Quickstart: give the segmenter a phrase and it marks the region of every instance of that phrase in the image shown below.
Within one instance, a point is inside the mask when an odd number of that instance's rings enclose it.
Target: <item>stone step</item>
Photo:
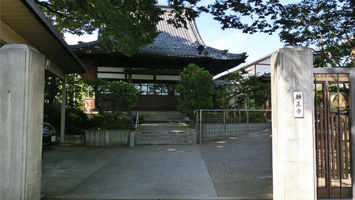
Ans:
[[[172,132],[182,132],[190,130],[191,129],[187,126],[183,124],[175,123],[151,123],[149,124],[143,124],[139,126],[139,131],[150,132],[157,131],[161,132],[165,131]]]
[[[139,140],[144,140],[142,139],[149,140],[192,140],[192,136],[190,135],[138,135],[137,138]]]
[[[137,135],[137,144],[189,144],[196,144],[196,134],[193,134],[192,131],[139,131]]]
[[[172,111],[141,111],[140,110],[139,115],[144,116],[144,121],[147,122],[182,122],[187,121],[186,116],[181,113],[182,112]],[[132,115],[136,115],[136,111],[133,111]]]
[[[157,118],[161,117],[176,118],[183,118],[186,116],[180,112],[176,111],[139,111],[139,115],[141,115],[149,117]],[[132,114],[136,114],[136,111],[133,111]]]
[[[148,118],[143,120],[145,121],[143,122],[148,122],[161,123],[170,122],[170,123],[174,122],[179,123],[179,122],[183,123],[184,122],[188,122],[188,120],[184,118],[168,118],[170,119],[164,118]]]
[[[164,144],[168,144],[166,145],[173,144],[177,144],[175,145],[182,144],[193,144],[193,141],[191,140],[165,140],[161,139],[163,140],[137,140],[137,144],[148,144],[146,145],[151,144],[151,145],[156,144],[160,144],[158,145]]]
[[[191,134],[191,133],[189,130],[188,132],[184,131],[139,131],[138,134],[138,136],[142,135],[149,136],[147,135],[156,136],[173,136],[171,135],[180,136],[190,136]]]

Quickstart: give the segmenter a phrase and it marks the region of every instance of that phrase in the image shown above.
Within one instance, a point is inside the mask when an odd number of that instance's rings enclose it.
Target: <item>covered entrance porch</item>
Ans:
[[[64,78],[65,74],[77,72],[84,73],[87,69],[69,47],[37,6],[35,2],[31,0],[22,1],[20,0],[13,0],[9,1],[1,1],[0,12],[0,103],[2,110],[0,114],[0,199],[19,199],[24,200],[41,199],[41,176],[42,141],[44,93],[44,82],[45,72],[59,77]],[[66,108],[64,104],[62,108]]]

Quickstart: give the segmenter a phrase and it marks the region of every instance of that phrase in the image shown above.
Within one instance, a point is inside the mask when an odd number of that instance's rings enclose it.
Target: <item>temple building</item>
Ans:
[[[245,53],[238,54],[228,53],[228,50],[220,50],[206,46],[198,32],[195,21],[191,20],[187,20],[187,28],[177,28],[166,21],[173,16],[168,13],[173,9],[167,6],[159,6],[166,11],[162,16],[163,20],[158,23],[157,29],[160,33],[153,43],[144,47],[136,54],[131,57],[124,56],[123,54],[105,49],[101,44],[100,40],[71,46],[76,53],[86,66],[90,72],[80,75],[86,79],[101,78],[109,80],[120,80],[132,83],[140,93],[138,106],[132,110],[143,111],[176,111],[177,107],[177,94],[174,89],[180,78],[179,74],[188,64],[193,63],[207,70],[212,74],[215,75],[243,63],[247,57]]]

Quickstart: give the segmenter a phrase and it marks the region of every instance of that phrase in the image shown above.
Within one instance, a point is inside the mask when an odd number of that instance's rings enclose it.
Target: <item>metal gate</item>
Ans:
[[[354,123],[352,123],[351,94],[351,87],[350,82],[352,73],[349,72],[354,69],[314,69],[314,86],[315,108],[316,164],[317,190],[318,198],[352,198],[353,194],[352,174],[352,140],[353,138],[351,128]]]

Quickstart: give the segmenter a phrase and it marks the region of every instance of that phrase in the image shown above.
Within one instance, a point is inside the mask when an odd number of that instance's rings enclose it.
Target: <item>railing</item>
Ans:
[[[271,128],[271,109],[201,109],[199,110],[195,110],[196,118],[196,125],[195,123],[196,132],[198,133],[199,143],[202,144],[202,141],[216,140],[235,136],[253,131],[257,131]]]
[[[139,113],[138,111],[136,115],[135,130],[135,144],[137,144],[137,140],[139,129]]]
[[[136,117],[135,127],[136,131],[139,131],[139,112],[137,112]]]

